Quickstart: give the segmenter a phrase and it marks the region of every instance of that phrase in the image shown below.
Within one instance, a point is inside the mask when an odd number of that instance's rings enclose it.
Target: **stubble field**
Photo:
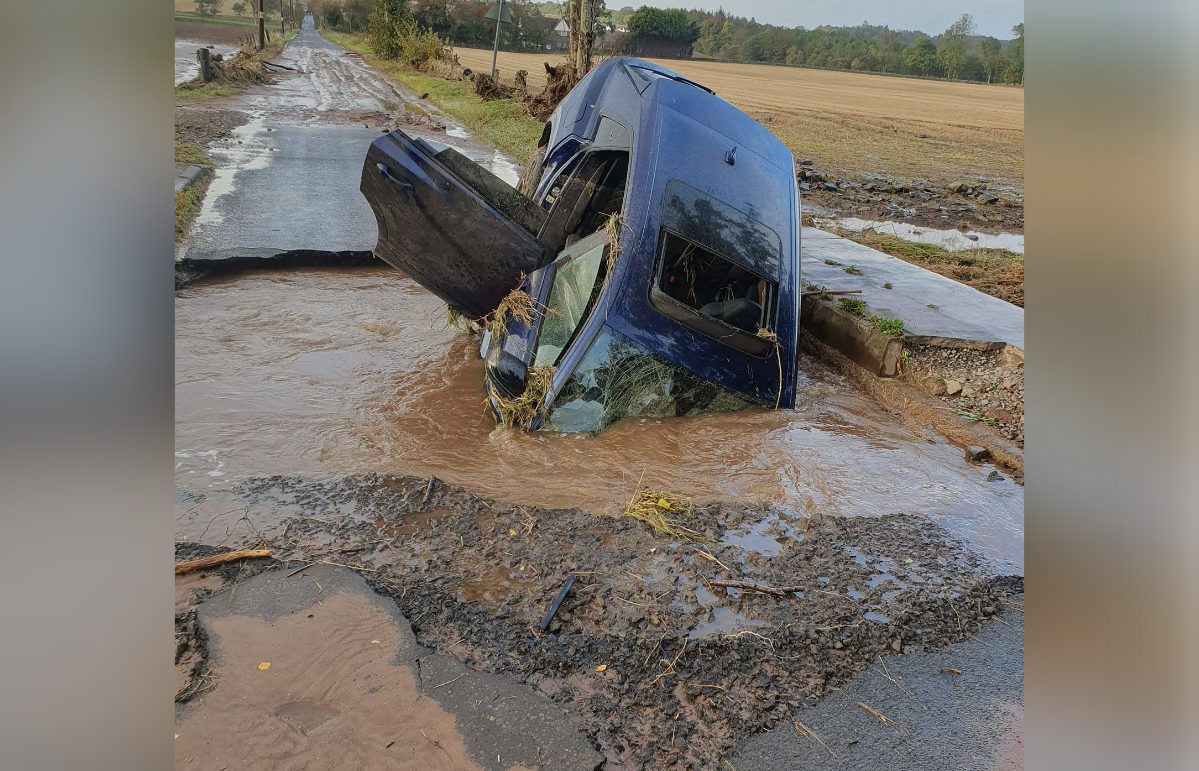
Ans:
[[[1022,197],[1024,185],[1024,90],[1012,87],[949,82],[779,66],[684,60],[653,60],[708,87],[768,127],[799,157],[812,159],[818,167],[853,175],[879,175],[941,184],[964,177],[986,177],[993,188],[1006,188]],[[554,65],[564,61],[561,53],[526,54],[499,52],[500,80],[510,83],[517,69],[527,69],[530,89],[539,90],[545,82],[544,61]],[[492,54],[489,50],[454,48],[462,66],[488,72]]]

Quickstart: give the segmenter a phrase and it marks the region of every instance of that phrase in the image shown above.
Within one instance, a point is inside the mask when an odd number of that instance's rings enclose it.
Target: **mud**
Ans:
[[[913,431],[853,388],[853,383],[810,357],[802,357],[798,409],[791,411],[754,410],[670,420],[626,420],[598,436],[499,429],[485,406],[477,338],[447,330],[443,305],[409,279],[391,270],[263,272],[202,282],[176,294],[176,489],[192,494],[221,489],[253,475],[279,473],[331,478],[368,471],[438,477],[494,499],[553,508],[580,507],[591,512],[610,512],[624,505],[643,471],[646,485],[686,494],[700,501],[743,501],[788,507],[801,514],[879,515],[907,511],[938,518],[985,556],[1018,571],[1023,563],[1023,494],[1017,485],[986,483],[987,470],[964,464],[961,450],[932,431]],[[196,520],[181,517],[181,537],[197,538]],[[222,513],[202,506],[200,517]]]
[[[359,567],[376,590],[395,599],[422,643],[483,671],[506,674],[537,687],[565,706],[608,759],[608,768],[716,768],[716,759],[736,741],[771,726],[798,706],[810,705],[883,655],[935,649],[968,636],[1001,608],[1007,593],[1022,591],[1022,579],[997,577],[937,523],[912,514],[867,518],[803,515],[791,510],[714,503],[696,508],[693,525],[713,542],[695,545],[664,540],[628,517],[504,504],[425,478],[368,475],[324,483],[286,477],[247,480],[210,501],[247,519],[241,531],[208,521],[208,538],[234,546],[265,539],[288,571],[317,558]],[[730,579],[804,588],[791,598],[711,587],[710,581]],[[540,634],[537,624],[569,574],[578,578],[547,634]]]
[[[307,614],[293,614],[271,621],[230,615],[213,621],[215,647],[221,651],[219,683],[185,711],[176,725],[176,768],[212,768],[250,763],[257,769],[392,769],[399,763],[422,769],[479,769],[470,759],[453,718],[430,699],[421,697],[412,668],[390,662],[401,640],[389,619],[363,598],[335,593]]]
[[[822,177],[837,185],[837,191],[824,190],[822,184],[811,184],[812,189],[801,193],[806,210],[810,204],[826,215],[876,221],[895,221],[927,228],[955,228],[962,224],[982,233],[1024,233],[1024,213],[1023,198],[1020,192],[996,191],[1001,197],[997,203],[989,204],[943,189],[925,180],[901,181],[856,178],[834,179],[825,173]],[[894,192],[898,186],[904,192]]]
[[[950,252],[977,249],[1003,249],[1016,254],[1024,254],[1024,234],[1004,233],[991,234],[975,230],[970,223],[962,223],[962,227],[948,228],[922,227],[910,223],[849,218],[829,220],[816,217],[814,221],[815,226],[827,230],[871,233],[875,232],[887,235],[893,235],[908,241],[939,246]]]

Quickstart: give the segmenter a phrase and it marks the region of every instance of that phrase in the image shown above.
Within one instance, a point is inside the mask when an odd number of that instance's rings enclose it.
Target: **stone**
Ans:
[[[945,394],[952,396],[961,392],[963,387],[961,382],[952,379],[944,381]]]
[[[799,188],[803,191],[810,191],[811,187],[809,183],[800,181]]]
[[[955,182],[957,183],[950,184],[947,189],[951,192],[956,193],[962,193],[968,189],[969,189],[969,185],[963,182]]]
[[[984,410],[983,417],[988,418],[993,418],[1004,423],[1014,423],[1014,417],[1011,412],[1006,409],[998,407],[992,407]]]
[[[986,191],[982,191],[976,196],[976,200],[989,204],[994,204],[998,202],[998,197],[991,193]]]
[[[837,191],[837,184],[830,182],[825,182],[823,186],[826,190],[831,191]]]
[[[807,172],[806,176],[806,180],[813,183],[819,183],[824,181],[824,175],[818,171],[812,170]]]
[[[1002,481],[1005,479],[999,472],[992,470],[988,476],[987,479],[988,482]]]
[[[961,396],[965,398],[973,398],[977,396],[977,391],[971,386],[967,384],[962,387],[961,392]]]
[[[967,460],[974,462],[979,462],[990,457],[990,452],[987,448],[979,446],[972,445],[966,447],[965,452]]]
[[[972,241],[979,241],[979,236],[971,233],[967,233],[963,235],[968,239]]]
[[[813,166],[813,161],[809,159],[804,159],[799,161],[799,165],[804,166]]]
[[[896,639],[891,645],[892,649],[896,652],[900,651],[902,646],[900,640]]]

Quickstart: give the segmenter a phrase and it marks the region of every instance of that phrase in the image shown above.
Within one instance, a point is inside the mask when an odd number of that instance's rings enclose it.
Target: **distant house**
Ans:
[[[538,16],[536,17],[526,17],[521,23],[527,23],[530,27],[539,31],[544,30],[545,50],[564,50],[568,49],[569,33],[569,27],[565,20],[557,17],[547,16]]]
[[[555,49],[560,50],[564,50],[568,48],[570,30],[567,21],[563,18],[559,18],[552,30],[554,34],[550,46]]]

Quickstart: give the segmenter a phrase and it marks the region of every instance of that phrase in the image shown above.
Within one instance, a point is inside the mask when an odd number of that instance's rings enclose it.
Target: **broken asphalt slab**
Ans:
[[[805,227],[802,232],[801,270],[804,283],[825,286],[832,291],[861,290],[857,297],[865,301],[872,315],[903,320],[907,335],[984,343],[1005,343],[1024,350],[1024,309],[922,268],[852,241],[817,229]],[[860,275],[844,272],[849,265],[860,269]]]
[[[1020,607],[1008,610],[972,638],[940,650],[889,656],[812,707],[793,712],[792,718],[813,734],[805,736],[792,721],[784,721],[772,730],[742,741],[726,758],[735,771],[770,771],[796,768],[833,771],[865,771],[902,768],[919,771],[1014,771],[1023,768],[1024,640],[1022,594],[1016,596]],[[863,706],[888,719],[886,723]]]
[[[491,771],[542,766],[568,770],[591,771],[601,765],[601,757],[560,708],[541,693],[504,677],[472,671],[451,656],[434,654],[418,644],[409,623],[393,602],[374,593],[359,574],[341,567],[316,565],[297,572],[267,571],[242,582],[228,592],[212,596],[197,609],[198,620],[209,641],[209,666],[217,684],[178,710],[176,756],[214,763],[239,763],[266,758],[304,760],[307,767],[394,767],[397,761],[421,768],[475,767]]]

